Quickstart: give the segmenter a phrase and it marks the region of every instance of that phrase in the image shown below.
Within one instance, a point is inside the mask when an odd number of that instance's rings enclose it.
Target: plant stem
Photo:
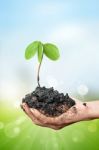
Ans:
[[[40,78],[39,73],[40,75],[40,70],[42,62],[43,57],[43,53],[42,52],[42,57],[38,67],[37,77],[37,81],[39,88],[40,86]]]

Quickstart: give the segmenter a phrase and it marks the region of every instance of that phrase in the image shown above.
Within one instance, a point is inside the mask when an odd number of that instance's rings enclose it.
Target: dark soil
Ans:
[[[58,116],[65,112],[70,108],[75,105],[75,101],[68,96],[68,94],[64,95],[63,93],[59,93],[58,91],[53,89],[54,88],[38,87],[33,92],[25,96],[25,98],[23,98],[22,102],[23,102],[27,103],[30,108],[34,108],[38,110],[43,114],[47,116],[49,116],[53,117]]]

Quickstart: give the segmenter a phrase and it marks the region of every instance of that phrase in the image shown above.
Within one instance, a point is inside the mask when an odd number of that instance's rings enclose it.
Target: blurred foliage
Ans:
[[[99,148],[98,136],[99,128],[99,121],[97,120],[92,121],[82,122],[66,127],[65,128],[58,131],[55,131],[51,129],[45,128],[40,127],[32,124],[31,120],[27,117],[21,109],[20,107],[16,107],[16,108],[11,105],[12,102],[6,101],[0,101],[0,150],[22,150],[20,149],[29,150],[34,150],[32,149],[39,150],[64,150],[68,149],[69,150],[75,150],[73,149],[80,150],[86,150],[91,149],[98,150]]]

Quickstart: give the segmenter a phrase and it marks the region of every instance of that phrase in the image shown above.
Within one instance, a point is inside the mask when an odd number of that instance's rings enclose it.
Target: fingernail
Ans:
[[[23,105],[23,108],[25,108],[25,105]]]
[[[24,104],[23,102],[23,106],[26,106],[25,102]]]

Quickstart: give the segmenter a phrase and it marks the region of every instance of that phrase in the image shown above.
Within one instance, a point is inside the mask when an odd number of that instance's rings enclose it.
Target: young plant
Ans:
[[[25,58],[28,60],[35,56],[36,52],[38,56],[39,65],[38,67],[37,80],[39,88],[40,86],[40,81],[39,83],[40,79],[39,74],[40,73],[40,69],[43,58],[44,55],[48,57],[50,59],[54,61],[59,59],[60,56],[58,48],[53,44],[49,43],[47,43],[43,44],[43,43],[39,41],[35,41],[33,42],[27,46],[25,53]]]

